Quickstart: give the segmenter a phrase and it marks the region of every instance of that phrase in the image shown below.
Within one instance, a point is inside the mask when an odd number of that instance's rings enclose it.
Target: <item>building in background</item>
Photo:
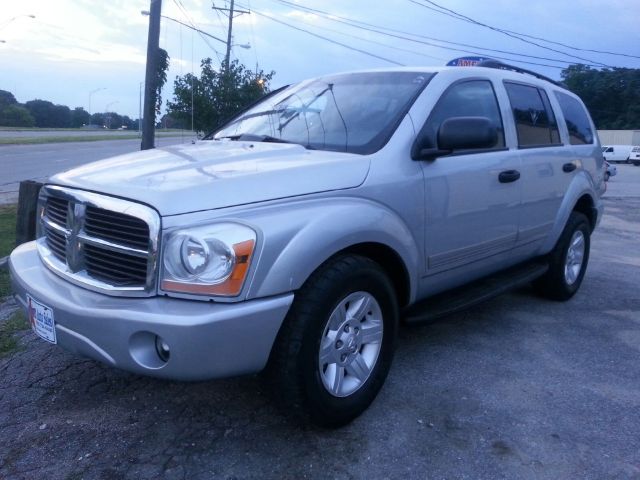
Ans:
[[[640,130],[597,130],[601,145],[640,145]]]

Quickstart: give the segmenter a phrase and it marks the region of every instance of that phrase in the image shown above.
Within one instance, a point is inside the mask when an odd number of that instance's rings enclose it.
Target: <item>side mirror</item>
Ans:
[[[442,122],[437,133],[437,148],[421,148],[418,153],[414,158],[424,160],[433,159],[439,156],[447,155],[456,150],[478,150],[491,148],[496,145],[498,137],[497,130],[489,118],[483,117],[451,117]]]

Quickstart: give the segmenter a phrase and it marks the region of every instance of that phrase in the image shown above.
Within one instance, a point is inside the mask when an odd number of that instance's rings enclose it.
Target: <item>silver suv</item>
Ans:
[[[116,367],[142,374],[181,380],[209,379],[262,371],[285,406],[320,424],[334,426],[348,422],[364,411],[380,390],[391,364],[399,323],[430,320],[529,281],[546,297],[567,301],[579,288],[587,267],[591,234],[602,216],[603,159],[592,121],[580,99],[560,86],[539,76],[494,62],[484,67],[412,68],[355,72],[312,79],[273,93],[202,142],[119,156],[55,175],[40,194],[37,240],[14,250],[10,260],[15,296],[25,308],[36,333],[48,341]]]

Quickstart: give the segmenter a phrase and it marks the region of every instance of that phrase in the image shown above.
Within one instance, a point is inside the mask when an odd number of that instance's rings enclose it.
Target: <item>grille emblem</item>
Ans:
[[[83,247],[80,241],[79,236],[84,223],[85,212],[86,208],[84,204],[70,202],[68,206],[67,219],[69,231],[66,237],[66,254],[68,266],[71,272],[75,273],[83,269]]]

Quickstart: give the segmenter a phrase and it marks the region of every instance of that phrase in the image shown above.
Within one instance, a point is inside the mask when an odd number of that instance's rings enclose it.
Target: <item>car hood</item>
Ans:
[[[55,175],[49,183],[78,188],[136,200],[155,207],[162,216],[227,207],[308,194],[356,187],[363,182],[368,172],[370,163],[367,157],[360,155],[304,149],[301,145],[252,142],[225,141],[204,141],[193,144],[161,148],[127,154],[96,162]]]

